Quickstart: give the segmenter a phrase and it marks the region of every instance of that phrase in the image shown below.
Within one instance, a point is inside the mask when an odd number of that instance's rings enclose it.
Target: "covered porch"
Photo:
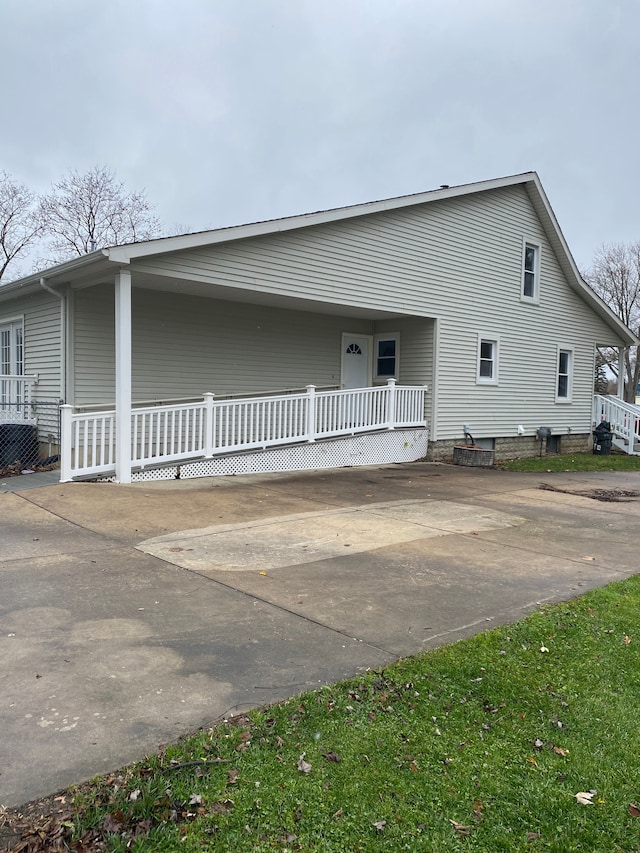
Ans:
[[[113,283],[81,284],[69,291],[73,386],[70,395],[73,404],[62,407],[61,480],[104,477],[123,483],[133,480],[212,473],[213,460],[225,459],[224,472],[234,473],[228,458],[241,456],[251,470],[286,470],[423,459],[427,450],[427,428],[434,355],[434,320],[351,306],[206,285],[120,268]]]

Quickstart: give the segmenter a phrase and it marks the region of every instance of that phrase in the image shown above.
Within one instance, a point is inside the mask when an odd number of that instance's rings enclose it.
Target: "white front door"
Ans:
[[[371,337],[366,335],[348,334],[343,332],[342,339],[342,354],[341,381],[342,387],[348,389],[369,387],[371,383]]]

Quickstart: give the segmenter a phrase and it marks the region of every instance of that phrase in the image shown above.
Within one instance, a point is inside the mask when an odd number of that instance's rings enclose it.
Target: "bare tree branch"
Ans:
[[[626,244],[620,243],[603,246],[596,255],[591,268],[584,276],[589,284],[632,331],[637,334],[640,332],[640,242]],[[640,361],[637,347],[630,347],[625,352],[624,366],[625,400],[634,403],[640,378]],[[602,351],[602,359],[614,375],[618,376],[618,359],[616,350],[607,349]]]
[[[52,186],[52,191],[41,199],[39,209],[46,233],[49,237],[48,247],[50,255],[48,263],[58,263],[75,256],[79,256],[100,248],[159,237],[161,226],[143,192],[127,192],[123,184],[105,167],[96,166],[84,174],[72,170],[68,175]]]
[[[26,186],[15,181],[4,171],[0,171],[0,280],[4,276],[9,265],[18,257],[35,241],[42,231],[42,224],[38,214],[34,195]]]

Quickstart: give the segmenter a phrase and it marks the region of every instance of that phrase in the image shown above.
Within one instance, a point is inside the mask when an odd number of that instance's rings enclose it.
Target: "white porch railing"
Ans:
[[[135,407],[131,417],[131,464],[135,468],[213,457],[217,455],[266,448],[397,427],[425,426],[425,387],[400,386],[392,379],[384,386],[359,389],[324,391],[318,392],[311,384],[304,393],[284,394],[233,400],[217,400],[208,392],[201,401],[171,405]],[[65,481],[97,474],[112,473],[115,469],[116,411],[74,413],[71,406],[62,406],[61,480]]]
[[[593,419],[594,427],[604,420],[610,423],[613,435],[612,440],[615,445],[629,454],[640,454],[640,406],[626,402],[617,397],[596,395],[593,402]]]
[[[35,423],[35,417],[32,400],[33,388],[37,381],[37,375],[13,375],[0,373],[0,422]]]

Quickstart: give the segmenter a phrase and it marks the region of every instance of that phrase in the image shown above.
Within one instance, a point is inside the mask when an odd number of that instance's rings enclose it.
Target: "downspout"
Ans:
[[[65,403],[67,396],[67,323],[65,294],[59,292],[48,285],[44,277],[40,277],[40,285],[44,290],[60,299],[60,397]]]

